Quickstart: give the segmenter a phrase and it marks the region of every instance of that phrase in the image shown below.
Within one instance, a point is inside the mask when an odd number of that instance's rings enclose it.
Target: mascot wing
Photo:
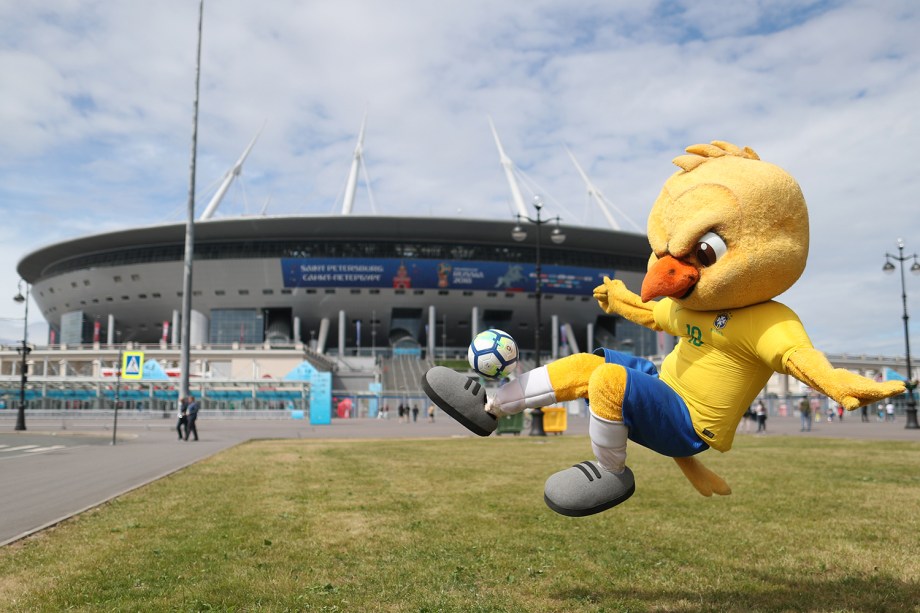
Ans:
[[[796,378],[833,399],[847,409],[852,410],[890,396],[897,395],[905,392],[905,383],[900,381],[877,382],[843,369],[835,369],[821,352],[815,349],[802,348],[795,351],[789,358],[786,365],[788,372]]]

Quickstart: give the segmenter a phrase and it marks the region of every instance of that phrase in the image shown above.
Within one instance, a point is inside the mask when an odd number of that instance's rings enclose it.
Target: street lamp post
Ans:
[[[116,445],[117,424],[118,412],[120,400],[121,377],[122,371],[122,366],[124,346],[122,345],[119,349],[116,365],[116,384],[114,398],[114,417],[113,426],[112,445]]]
[[[886,254],[886,262],[883,267],[883,271],[888,274],[894,273],[895,267],[890,260],[897,260],[900,266],[900,276],[902,292],[903,315],[906,355],[907,381],[906,387],[908,396],[906,414],[906,429],[920,429],[917,418],[917,406],[914,396],[915,385],[912,376],[909,335],[907,300],[904,269],[904,262],[913,258],[913,263],[910,269],[912,274],[920,274],[920,264],[917,259],[917,254],[904,256],[904,241],[898,238],[898,255]]]
[[[533,201],[533,205],[536,211],[535,219],[525,215],[517,215],[518,224],[512,229],[512,238],[519,242],[527,238],[527,234],[520,224],[523,220],[536,225],[535,250],[535,294],[536,317],[534,332],[535,352],[535,365],[537,369],[541,366],[541,337],[540,332],[542,317],[541,308],[542,296],[541,227],[548,222],[555,222],[557,226],[552,232],[550,237],[553,244],[561,244],[566,238],[558,226],[560,220],[558,216],[547,219],[540,217],[543,206],[542,198],[536,196]],[[536,408],[532,413],[530,436],[546,436],[543,424],[543,414],[541,408]]]
[[[18,303],[24,303],[25,307],[22,345],[19,351],[21,358],[21,369],[20,396],[16,422],[15,427],[15,431],[26,431],[25,418],[25,413],[26,401],[25,397],[28,373],[28,355],[31,350],[28,344],[28,311],[30,287],[28,283],[25,283],[25,296],[22,292],[22,288],[23,280],[20,280],[17,295],[12,299]]]

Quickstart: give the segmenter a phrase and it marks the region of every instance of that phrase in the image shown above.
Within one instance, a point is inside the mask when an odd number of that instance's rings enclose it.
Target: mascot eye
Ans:
[[[708,232],[701,237],[696,248],[696,256],[698,260],[703,267],[708,267],[712,265],[727,252],[727,247],[723,239],[713,232]]]

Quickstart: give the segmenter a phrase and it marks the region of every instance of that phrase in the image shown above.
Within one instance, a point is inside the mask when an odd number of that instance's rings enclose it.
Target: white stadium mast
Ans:
[[[491,117],[489,117],[489,122],[500,157],[500,161],[505,173],[508,184],[512,194],[512,198],[519,215],[523,217],[527,216],[528,212],[521,193],[520,188],[514,176],[514,165],[511,159],[506,155],[504,151]]]
[[[233,167],[228,171],[215,194],[199,218],[200,222],[211,218],[216,211],[227,191],[235,178],[241,174],[243,164],[248,156],[261,133],[263,129],[260,129]]]
[[[363,163],[363,143],[365,132],[367,114],[365,113],[362,123],[357,144],[354,151],[352,164],[350,170],[347,180],[341,215],[349,215],[352,211],[356,193],[359,169]]]
[[[639,232],[644,232],[644,230],[604,196],[604,195],[591,181],[570,150],[566,147],[567,152],[586,185],[588,194],[595,202],[606,218],[611,228],[617,231],[622,229],[611,213],[610,208],[614,209]]]

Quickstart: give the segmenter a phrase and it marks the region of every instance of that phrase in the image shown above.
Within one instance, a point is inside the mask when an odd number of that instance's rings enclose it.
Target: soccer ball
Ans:
[[[473,340],[468,349],[468,360],[472,369],[477,373],[488,378],[500,378],[508,376],[514,369],[517,363],[518,355],[518,348],[513,338],[507,333],[497,329],[489,329],[478,334]]]

